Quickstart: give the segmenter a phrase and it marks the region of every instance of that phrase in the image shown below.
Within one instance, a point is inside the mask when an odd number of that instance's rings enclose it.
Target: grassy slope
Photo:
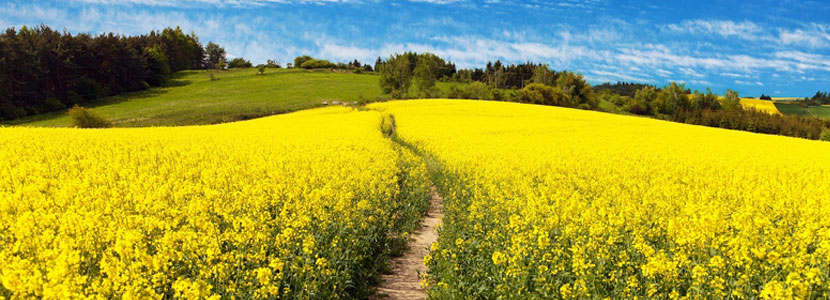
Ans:
[[[804,107],[800,105],[791,103],[787,103],[775,102],[775,105],[781,113],[789,115],[792,114],[804,116],[814,116],[822,118],[830,118],[830,107],[826,106],[814,106]]]
[[[169,86],[105,98],[90,106],[119,127],[166,126],[220,123],[293,111],[319,106],[324,101],[357,101],[362,97],[373,99],[382,94],[378,84],[379,76],[372,74],[355,74],[324,71],[288,70],[269,69],[265,75],[257,75],[256,69],[236,69],[214,73],[219,80],[211,81],[209,71],[185,71],[176,74]],[[70,120],[64,110],[25,118],[4,123],[4,125],[47,126],[70,126]],[[438,83],[440,89],[447,91],[451,83]]]

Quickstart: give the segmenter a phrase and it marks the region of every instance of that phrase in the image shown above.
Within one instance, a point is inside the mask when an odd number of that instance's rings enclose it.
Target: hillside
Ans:
[[[225,71],[183,71],[176,74],[170,84],[166,86],[104,98],[91,107],[119,127],[175,126],[213,124],[242,120],[289,112],[321,106],[323,102],[352,102],[364,99],[373,101],[382,94],[378,84],[379,76],[374,74],[353,74],[349,72],[333,72],[328,70],[268,69],[264,75],[258,75],[256,69],[232,69]],[[1,123],[3,125],[16,125],[40,127],[70,127],[70,120],[65,110]],[[445,91],[454,83],[437,82],[437,87]],[[211,73],[218,79],[211,81]]]
[[[782,113],[790,115],[808,116],[822,118],[826,119],[830,119],[830,106],[805,106],[795,103],[775,102],[775,107]]]

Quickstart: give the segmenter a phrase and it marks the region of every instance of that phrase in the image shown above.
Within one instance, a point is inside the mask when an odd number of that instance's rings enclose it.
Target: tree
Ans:
[[[246,60],[242,57],[238,57],[233,59],[228,62],[228,67],[231,68],[250,68],[253,66],[251,62],[247,60]]]
[[[686,92],[685,84],[679,84],[675,82],[672,82],[668,85],[667,85],[658,93],[655,105],[655,112],[669,115],[673,114],[677,111],[686,110],[690,107],[689,98]]]
[[[442,61],[439,57],[431,53],[425,53],[418,56],[418,60],[414,71],[414,75],[416,79],[416,85],[418,89],[424,97],[436,97],[441,92],[436,88],[435,83],[438,78],[440,70],[440,66]]]
[[[306,69],[331,68],[334,68],[338,66],[326,60],[311,59],[309,60],[305,60],[299,67]]]
[[[555,72],[550,70],[548,65],[542,65],[540,64],[533,69],[533,74],[530,80],[530,82],[534,83],[538,83],[551,86],[555,85],[556,76]]]
[[[144,57],[147,64],[145,80],[150,86],[160,86],[167,82],[168,79],[171,72],[167,59],[160,46],[156,45],[152,47],[144,48]]]
[[[308,61],[313,60],[313,58],[307,55],[303,55],[305,56],[301,56],[295,57],[293,65],[295,68],[299,68],[302,67],[303,63],[307,62]]]
[[[281,68],[280,64],[274,60],[268,59],[270,60],[267,60],[266,66],[270,68]],[[291,68],[291,63],[289,63],[288,66],[288,68]]]
[[[568,107],[577,107],[581,104],[585,104],[590,108],[598,108],[598,101],[594,95],[590,85],[587,82],[581,74],[566,71],[559,74],[555,85],[568,97],[569,103]]]
[[[720,104],[717,99],[717,96],[712,93],[711,89],[707,88],[706,94],[696,91],[694,92],[690,100],[690,108],[697,110],[702,110],[706,109],[715,110],[720,108]]]
[[[210,41],[205,48],[205,51],[207,56],[206,63],[208,67],[220,69],[219,64],[221,62],[226,62],[226,54],[225,49],[216,44]]]
[[[263,75],[265,74],[266,66],[267,65],[259,65],[257,66],[258,72],[259,75]]]
[[[570,107],[575,107],[571,102],[568,95],[567,95],[558,87],[554,87],[538,83],[532,83],[515,93],[514,97],[517,102],[547,105]]]
[[[222,70],[226,69],[227,65],[227,64],[223,59],[216,64],[216,69],[221,70]]]
[[[657,98],[658,90],[653,86],[645,86],[635,92],[634,99],[630,104],[626,105],[625,109],[630,112],[635,114],[644,115],[650,114],[655,103]]]
[[[742,110],[742,107],[740,103],[740,98],[737,92],[730,89],[726,92],[724,99],[721,102],[721,107],[725,110],[729,111],[733,111]]]
[[[389,57],[389,59],[381,64],[379,69],[380,77],[380,85],[384,93],[391,94],[393,98],[401,98],[406,95],[411,84],[412,71],[410,65],[410,59],[408,55],[396,54]]]

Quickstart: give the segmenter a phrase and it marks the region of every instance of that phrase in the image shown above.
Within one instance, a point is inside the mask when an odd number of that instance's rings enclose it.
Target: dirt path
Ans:
[[[377,296],[370,298],[379,300],[416,299],[427,299],[426,291],[420,287],[421,279],[418,274],[425,274],[427,269],[423,262],[424,256],[428,254],[431,244],[437,240],[436,226],[440,223],[443,213],[442,199],[434,187],[432,187],[429,211],[422,221],[420,228],[413,232],[409,247],[403,256],[395,258],[390,261],[390,266],[393,273],[382,276],[382,282],[377,291]]]

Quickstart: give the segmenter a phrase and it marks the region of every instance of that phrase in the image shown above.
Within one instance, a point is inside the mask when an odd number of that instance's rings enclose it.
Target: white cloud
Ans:
[[[688,20],[684,21],[679,24],[670,24],[666,26],[667,29],[674,32],[689,33],[699,35],[709,35],[713,34],[725,37],[736,37],[749,40],[757,38],[757,35],[763,30],[760,26],[752,22],[748,21],[739,22],[718,20],[705,20],[698,19],[694,20]]]
[[[764,86],[764,83],[760,82],[761,81],[752,82],[740,80],[735,80],[734,83],[740,85],[751,85]]]

